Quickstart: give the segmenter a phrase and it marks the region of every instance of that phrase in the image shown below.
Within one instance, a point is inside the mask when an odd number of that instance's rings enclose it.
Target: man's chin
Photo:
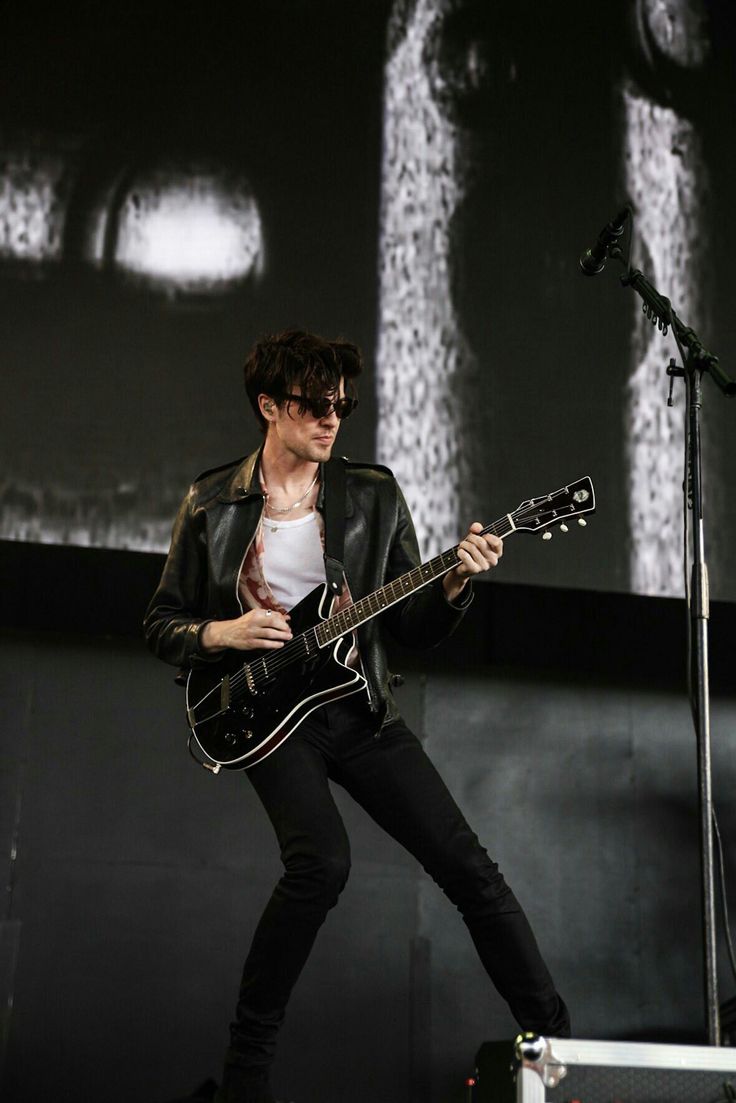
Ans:
[[[314,454],[309,457],[315,462],[325,462],[330,459],[333,448],[335,443],[333,438],[330,442],[322,444],[316,442],[314,448]]]
[[[329,460],[335,443],[335,438],[333,438],[327,443],[322,444],[317,441],[310,441],[296,448],[290,449],[293,455],[306,462],[321,463],[325,462]]]

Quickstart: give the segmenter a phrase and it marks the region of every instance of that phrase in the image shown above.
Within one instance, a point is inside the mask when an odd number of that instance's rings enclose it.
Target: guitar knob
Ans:
[[[568,530],[568,526],[564,524],[560,524],[560,531],[564,533],[566,533],[570,530]]]
[[[546,531],[543,535],[543,540],[548,541],[552,539],[552,534],[550,531]]]
[[[579,526],[583,527],[587,527],[587,523],[585,519],[581,517],[582,518],[578,518],[578,522]]]
[[[237,739],[237,735],[231,732],[225,733],[225,742],[231,745],[235,743]]]

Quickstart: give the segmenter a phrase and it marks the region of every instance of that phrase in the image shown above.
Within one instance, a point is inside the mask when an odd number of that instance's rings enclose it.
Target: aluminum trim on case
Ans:
[[[612,1042],[588,1040],[550,1038],[551,1060],[556,1063],[595,1066],[606,1066],[736,1072],[736,1048],[629,1042]]]

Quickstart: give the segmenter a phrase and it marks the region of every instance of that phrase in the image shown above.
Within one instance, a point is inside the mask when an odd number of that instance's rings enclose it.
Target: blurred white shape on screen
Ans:
[[[697,69],[702,67],[712,52],[708,29],[707,6],[702,0],[640,0],[636,13],[641,46],[651,62],[649,43],[650,36],[655,48],[668,60],[684,68]]]
[[[31,149],[24,151],[0,154],[0,257],[36,262],[58,259],[61,255],[65,208],[62,193],[64,163],[60,157]]]
[[[456,316],[452,282],[452,220],[464,197],[464,158],[457,127],[437,101],[433,88],[442,81],[436,57],[441,23],[451,6],[451,0],[420,0],[411,8],[397,0],[390,22],[389,41],[393,43],[385,66],[379,279],[379,327],[377,351],[377,458],[393,469],[409,504],[423,555],[435,555],[454,541],[468,511],[467,490],[472,484],[465,386],[472,375],[474,359]]]
[[[671,108],[653,102],[628,81],[623,88],[626,192],[635,204],[637,252],[633,260],[673,302],[680,316],[702,333],[706,307],[705,286],[707,243],[707,209],[708,176],[700,137],[694,124]],[[627,383],[625,416],[630,547],[630,586],[635,593],[656,596],[680,596],[682,592],[682,542],[681,537],[683,428],[682,409],[671,410],[664,404],[667,382],[663,369],[672,349],[643,315],[639,298],[633,297],[632,369]]]
[[[263,237],[261,217],[254,197],[243,181],[228,184],[210,174],[183,176],[176,178],[160,173],[134,184],[119,211],[114,264],[134,276],[175,289],[194,291],[223,290],[225,285],[263,271]]]

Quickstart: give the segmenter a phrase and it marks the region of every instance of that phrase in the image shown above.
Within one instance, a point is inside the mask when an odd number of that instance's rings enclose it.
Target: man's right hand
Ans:
[[[282,648],[293,636],[288,623],[289,616],[274,612],[258,609],[231,620],[213,621],[207,623],[200,634],[200,645],[205,652],[209,652],[226,648],[241,650]]]

